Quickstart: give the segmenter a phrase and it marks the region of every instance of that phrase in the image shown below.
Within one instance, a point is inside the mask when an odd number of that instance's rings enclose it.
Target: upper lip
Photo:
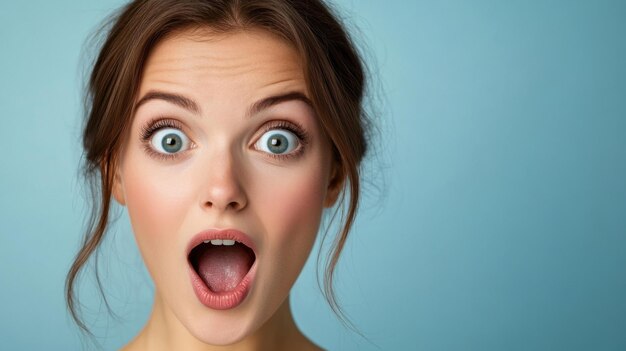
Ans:
[[[205,241],[209,240],[218,239],[225,239],[234,240],[239,242],[247,246],[252,249],[256,257],[257,251],[256,244],[252,238],[248,235],[236,229],[209,229],[200,232],[194,235],[191,239],[187,246],[186,252],[188,257],[193,249]]]

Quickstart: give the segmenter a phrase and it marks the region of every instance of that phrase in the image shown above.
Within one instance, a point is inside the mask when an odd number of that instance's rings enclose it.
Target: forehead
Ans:
[[[193,95],[202,101],[210,97],[235,93],[240,97],[254,98],[269,93],[285,90],[300,91],[307,95],[303,71],[299,55],[292,46],[275,36],[263,31],[241,31],[217,34],[208,29],[195,29],[176,33],[169,36],[157,44],[146,61],[141,83],[139,97],[151,89],[175,90],[189,95]]]

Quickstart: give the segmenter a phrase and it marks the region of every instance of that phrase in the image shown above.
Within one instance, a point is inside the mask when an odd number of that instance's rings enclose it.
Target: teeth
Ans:
[[[230,246],[234,245],[236,241],[235,240],[221,239],[215,239],[211,240],[205,240],[204,243],[207,244],[209,243],[213,245],[223,245]]]

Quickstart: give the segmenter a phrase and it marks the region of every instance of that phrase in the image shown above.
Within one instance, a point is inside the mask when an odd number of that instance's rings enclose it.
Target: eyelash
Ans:
[[[299,146],[295,151],[288,154],[267,154],[268,156],[278,160],[286,160],[293,159],[298,157],[304,152],[309,140],[308,134],[306,133],[304,128],[300,124],[293,122],[289,122],[282,120],[272,121],[268,123],[263,127],[261,135],[265,134],[271,130],[280,129],[286,130],[294,134],[298,138]]]
[[[155,151],[151,145],[151,139],[154,134],[161,129],[168,128],[172,128],[177,129],[182,131],[183,127],[180,123],[174,120],[168,119],[157,119],[152,120],[145,125],[141,130],[141,138],[145,151],[151,156],[161,160],[172,160],[181,156],[178,154],[166,154]]]
[[[172,160],[179,157],[179,154],[165,154],[155,151],[151,145],[151,139],[154,134],[161,129],[168,128],[173,128],[183,131],[183,126],[179,122],[174,120],[161,118],[155,118],[141,128],[141,138],[145,151],[151,156],[163,160]],[[262,135],[274,129],[281,129],[289,131],[298,137],[299,145],[295,152],[288,154],[266,154],[270,157],[280,160],[286,160],[295,158],[301,155],[304,151],[309,141],[309,137],[304,128],[299,124],[295,122],[289,122],[282,120],[272,121],[264,125]]]

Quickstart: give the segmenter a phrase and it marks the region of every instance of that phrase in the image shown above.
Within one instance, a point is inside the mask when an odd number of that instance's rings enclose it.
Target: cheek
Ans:
[[[325,178],[323,174],[323,167],[307,167],[286,173],[279,178],[264,183],[273,185],[263,187],[263,194],[258,197],[262,200],[258,211],[266,228],[268,248],[271,253],[271,260],[285,268],[292,268],[298,272],[304,263],[313,244],[318,230],[323,207],[323,201],[326,193],[325,188]],[[284,264],[288,262],[292,264]]]
[[[126,205],[135,237],[140,250],[149,270],[165,260],[156,260],[164,255],[180,253],[180,250],[171,250],[180,244],[177,236],[188,211],[188,199],[190,191],[186,186],[190,182],[182,182],[178,179],[181,175],[169,174],[162,169],[157,168],[147,162],[137,159],[131,170],[130,166],[124,176],[125,182],[124,186],[126,199]]]

